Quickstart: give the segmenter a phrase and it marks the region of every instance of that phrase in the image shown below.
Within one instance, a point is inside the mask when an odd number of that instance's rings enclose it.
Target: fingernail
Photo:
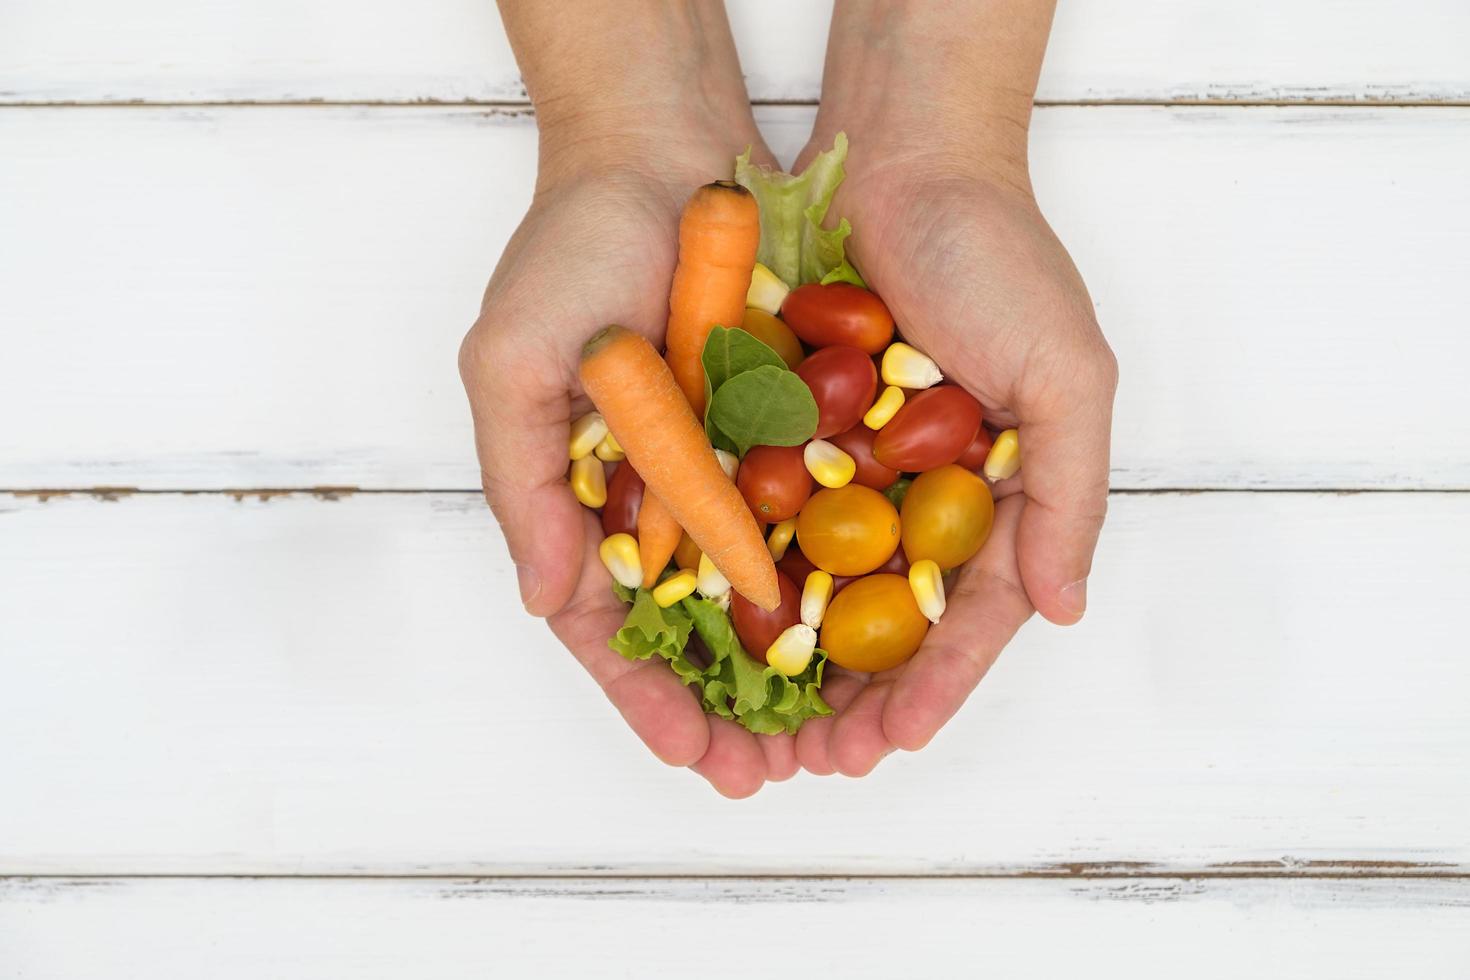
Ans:
[[[1085,613],[1087,602],[1087,578],[1082,578],[1063,587],[1059,594],[1059,601],[1069,612],[1079,618]]]
[[[516,569],[519,589],[523,606],[527,605],[537,597],[542,587],[541,578],[536,570],[528,565],[517,564]]]

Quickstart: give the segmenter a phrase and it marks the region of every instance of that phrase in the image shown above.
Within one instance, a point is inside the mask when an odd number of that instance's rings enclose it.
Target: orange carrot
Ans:
[[[670,311],[666,339],[666,360],[696,415],[704,416],[704,375],[700,356],[712,326],[738,327],[742,320],[760,238],[759,210],[753,195],[734,181],[722,180],[700,187],[686,203],[679,224],[679,254],[670,295]]]
[[[666,364],[644,338],[615,324],[597,333],[584,348],[579,372],[583,387],[602,415],[633,467],[677,522],[741,594],[764,609],[773,610],[781,603],[775,566],[759,529],[740,492],[721,467],[704,432]]]
[[[652,588],[673,555],[683,534],[682,528],[660,501],[657,495],[645,489],[637,519],[637,536],[645,588]]]

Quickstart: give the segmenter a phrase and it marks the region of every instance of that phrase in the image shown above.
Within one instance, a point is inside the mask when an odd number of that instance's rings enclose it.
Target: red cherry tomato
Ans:
[[[829,346],[817,351],[806,358],[795,371],[811,390],[819,411],[819,418],[814,437],[823,439],[844,431],[858,423],[872,404],[876,394],[878,375],[870,357],[859,349],[848,346]]]
[[[644,493],[645,483],[627,460],[617,463],[607,483],[607,498],[601,516],[604,534],[609,536],[618,533],[627,533],[637,537],[637,517]]]
[[[789,293],[782,305],[781,316],[788,326],[805,342],[816,347],[843,345],[855,347],[868,354],[876,354],[882,351],[893,338],[894,321],[885,304],[875,293],[849,283],[813,284],[802,285]]]
[[[873,574],[895,574],[907,577],[911,563],[901,546],[889,560],[877,569],[875,569]]]
[[[796,545],[792,544],[777,565],[778,570],[800,586],[804,587],[808,575],[817,569],[815,565],[803,555]],[[852,576],[833,576],[834,594],[850,583],[858,579]],[[901,549],[894,554],[901,557]],[[907,574],[906,564],[903,574]],[[893,564],[892,558],[888,564]]]
[[[877,433],[860,423],[847,430],[831,437],[830,441],[852,457],[856,466],[853,482],[881,491],[892,485],[899,478],[899,471],[879,463],[873,456],[873,446]]]
[[[993,443],[993,438],[988,430],[982,425],[977,431],[975,438],[956,461],[956,465],[968,470],[979,470],[988,455]]]
[[[737,485],[756,519],[761,522],[774,523],[796,516],[810,495],[814,481],[804,463],[802,447],[757,446],[750,449],[741,462],[737,475]]]
[[[800,622],[800,590],[787,575],[777,572],[781,602],[774,611],[766,611],[747,600],[737,592],[731,592],[731,616],[736,633],[745,649],[751,656],[762,663],[766,662],[766,651],[784,630]]]
[[[960,387],[946,384],[920,391],[909,398],[894,417],[878,432],[873,449],[874,456],[880,463],[905,472],[922,472],[955,462],[974,440],[981,425],[982,411],[978,401]]]

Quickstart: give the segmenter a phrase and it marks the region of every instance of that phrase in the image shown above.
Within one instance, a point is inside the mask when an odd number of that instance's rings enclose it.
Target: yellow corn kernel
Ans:
[[[716,449],[715,452],[716,457],[722,469],[733,483],[737,476],[739,464],[739,459],[734,454],[724,450]]]
[[[943,376],[934,361],[914,348],[900,341],[890,345],[884,353],[881,364],[881,375],[885,384],[908,389],[923,389],[931,387],[942,380]]]
[[[812,629],[820,628],[827,607],[834,592],[834,581],[832,575],[822,570],[813,570],[806,578],[801,596],[800,607],[801,622]]]
[[[669,607],[692,594],[695,590],[697,583],[697,577],[694,571],[682,570],[652,589],[652,595],[657,605],[664,608]]]
[[[747,307],[760,310],[776,316],[790,288],[767,267],[757,262],[753,270],[746,301]]]
[[[773,525],[767,540],[768,549],[774,561],[780,561],[784,556],[794,536],[796,528],[796,518],[791,518]]]
[[[834,489],[843,487],[850,483],[855,474],[856,466],[854,459],[842,449],[825,440],[817,439],[808,443],[803,450],[803,457],[806,467],[816,481],[825,487]]]
[[[606,478],[603,463],[594,456],[589,454],[572,461],[569,481],[576,497],[585,506],[596,509],[605,505],[607,498]]]
[[[715,598],[730,591],[731,585],[725,576],[704,553],[700,555],[697,574],[697,589],[699,593],[707,598]]]
[[[905,396],[902,388],[889,384],[862,418],[863,424],[868,428],[876,431],[880,429],[892,419],[905,402]]]
[[[593,452],[609,433],[608,426],[599,412],[591,412],[572,422],[569,444],[569,459],[578,460]]]
[[[626,588],[635,589],[641,584],[643,576],[638,541],[628,533],[620,532],[604,538],[598,549],[599,557],[614,579]]]
[[[766,659],[768,664],[787,676],[796,676],[804,671],[813,657],[817,639],[816,630],[805,624],[796,624],[783,631],[766,651]]]
[[[618,462],[625,459],[625,454],[621,446],[610,431],[609,431],[593,450],[595,457],[606,462]]]
[[[942,575],[938,565],[933,559],[921,559],[911,565],[908,574],[909,585],[922,614],[933,623],[938,623],[947,606]]]
[[[1014,429],[1007,429],[997,436],[986,458],[983,469],[984,475],[992,481],[1004,480],[1015,475],[1020,470],[1021,462],[1018,431]]]
[[[724,593],[716,597],[711,600],[723,611],[728,613],[730,609],[731,605],[733,590]]]

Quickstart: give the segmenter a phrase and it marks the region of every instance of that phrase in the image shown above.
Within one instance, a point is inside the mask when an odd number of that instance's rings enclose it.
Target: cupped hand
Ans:
[[[1074,624],[1085,613],[1087,580],[1107,505],[1111,419],[1117,364],[1094,318],[1093,307],[1080,275],[1038,209],[1025,176],[928,157],[911,142],[891,148],[850,130],[851,156],[833,211],[852,220],[851,254],[871,288],[884,298],[906,338],[937,360],[948,379],[961,384],[982,402],[989,425],[1019,429],[1023,460],[1021,474],[996,486],[997,508],[994,529],[984,547],[950,582],[947,611],[912,659],[900,668],[870,677],[835,671],[823,690],[839,713],[807,725],[798,733],[798,758],[813,772],[864,775],[894,748],[921,749],[954,714],[1034,609],[1056,624]],[[814,140],[803,159],[824,148]]]
[[[737,151],[728,133],[717,139],[688,130],[615,166],[605,160],[589,166],[543,166],[534,203],[508,244],[488,286],[480,315],[461,345],[460,370],[471,404],[485,496],[500,524],[518,575],[522,602],[530,613],[548,618],[550,626],[656,756],[671,765],[692,767],[724,795],[739,797],[753,794],[765,781],[789,778],[798,769],[793,736],[756,736],[732,722],[704,714],[696,698],[661,660],[630,663],[608,647],[608,640],[621,625],[626,609],[612,594],[610,577],[597,557],[601,523],[578,503],[567,483],[569,424],[590,409],[576,377],[583,342],[608,323],[621,323],[661,346],[668,309],[668,291],[677,255],[677,225],[682,204],[697,186],[728,174]]]

